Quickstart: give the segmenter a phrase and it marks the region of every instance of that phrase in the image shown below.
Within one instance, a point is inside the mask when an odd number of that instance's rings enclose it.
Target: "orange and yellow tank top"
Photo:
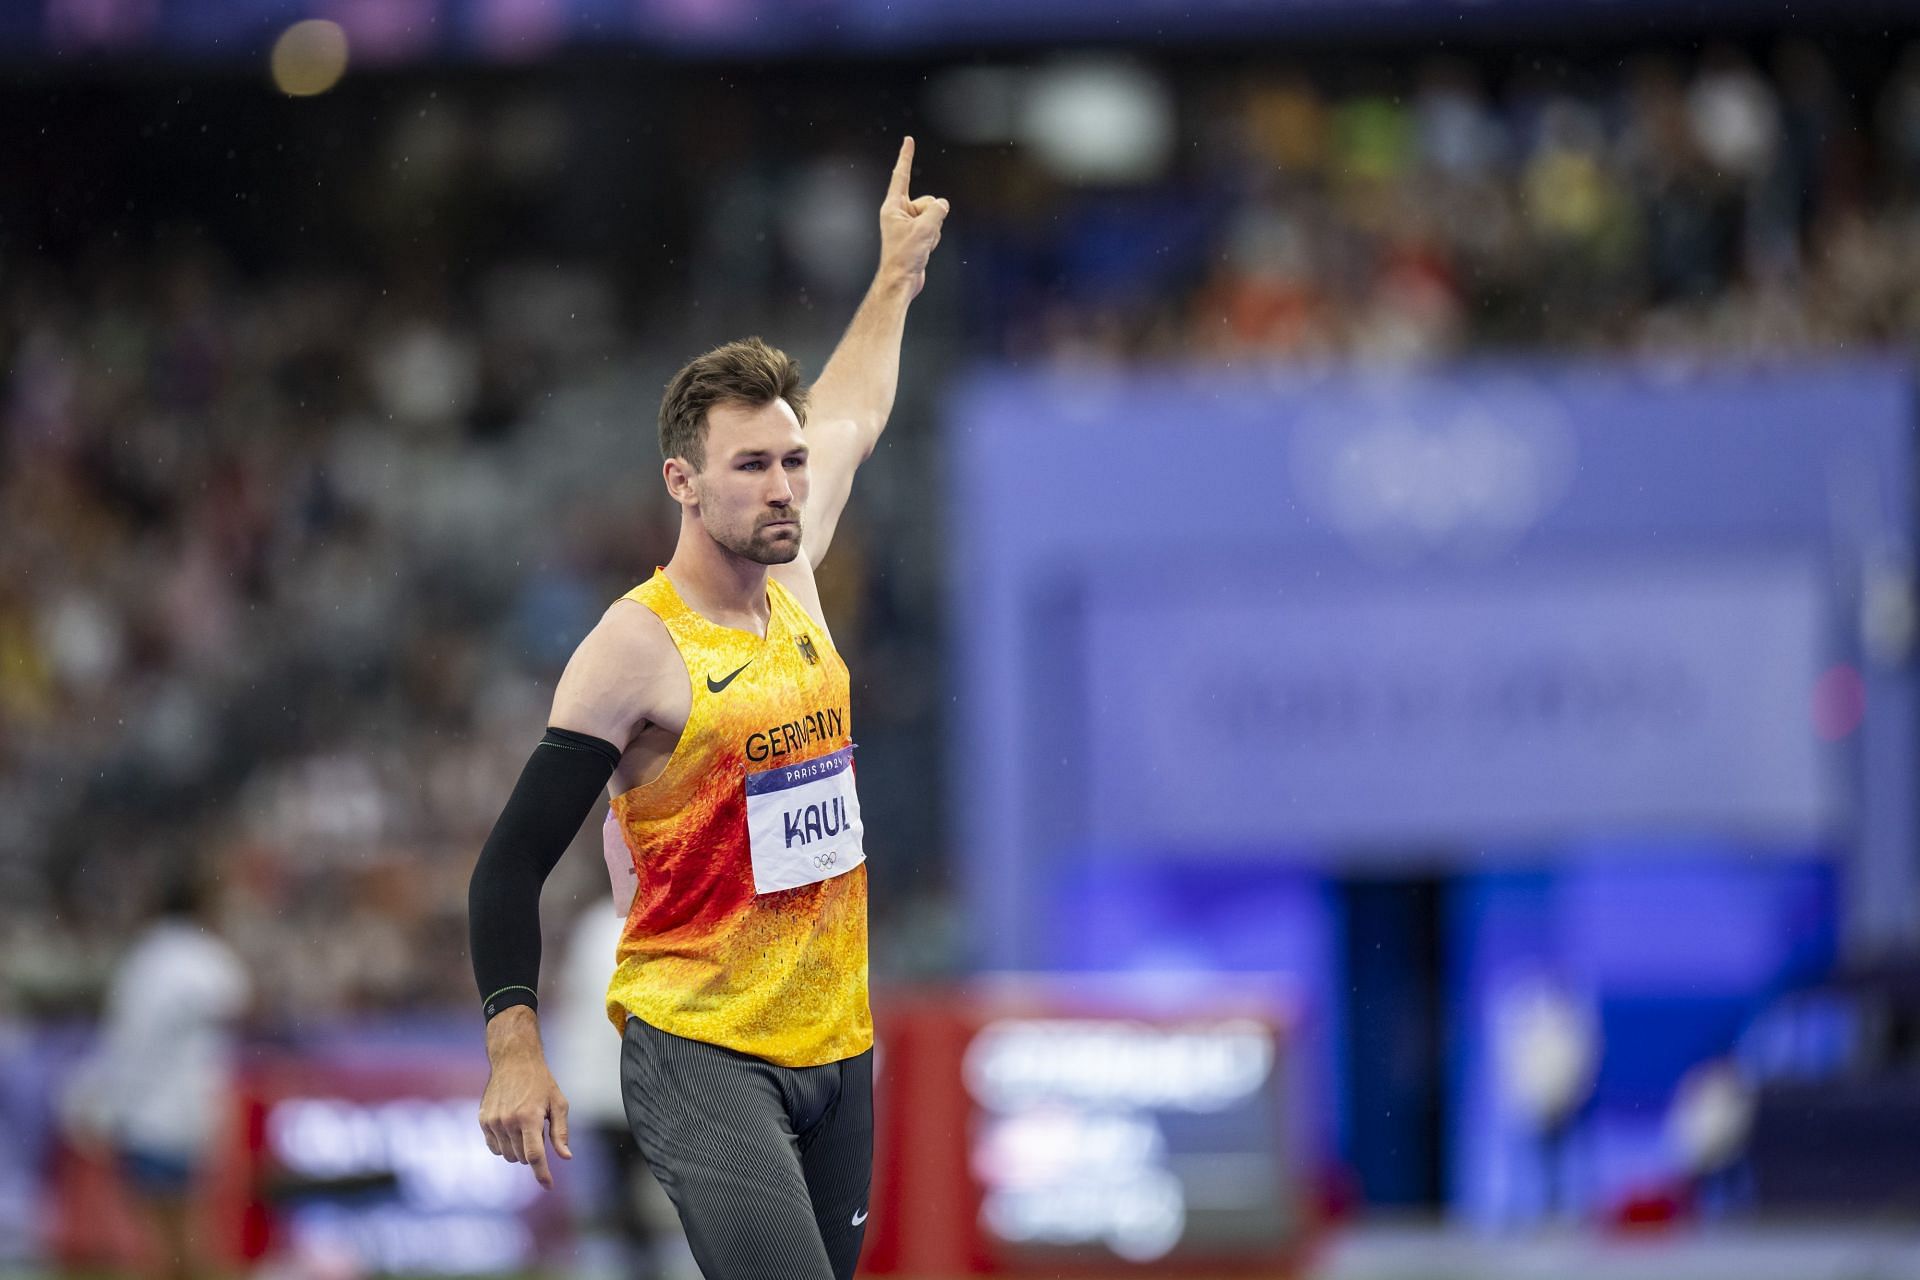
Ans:
[[[765,638],[713,623],[686,605],[663,570],[626,595],[661,618],[687,666],[693,695],[687,724],[662,774],[612,799],[607,821],[607,851],[617,895],[624,880],[633,890],[606,1004],[616,1028],[631,1015],[670,1033],[745,1052],[786,1067],[820,1065],[859,1054],[874,1042],[868,995],[867,888],[857,796],[854,791],[848,670],[822,630],[784,586],[768,579],[769,620]]]

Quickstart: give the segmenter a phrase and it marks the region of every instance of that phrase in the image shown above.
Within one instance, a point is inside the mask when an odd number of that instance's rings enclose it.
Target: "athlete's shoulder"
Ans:
[[[592,645],[609,651],[610,655],[631,658],[657,657],[676,648],[664,619],[638,595],[636,590],[610,604],[596,625],[582,641],[582,648]]]
[[[684,694],[687,672],[665,623],[653,611],[629,596],[613,602],[576,648],[556,687],[551,724],[604,738],[624,750],[640,729],[674,705],[676,693]]]
[[[652,612],[663,617],[678,611],[682,606],[670,580],[663,570],[656,569],[655,573],[622,596],[619,601],[635,603]]]

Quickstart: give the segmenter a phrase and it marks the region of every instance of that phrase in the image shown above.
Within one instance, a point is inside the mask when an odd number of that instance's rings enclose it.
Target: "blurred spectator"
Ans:
[[[620,1080],[621,1038],[606,1014],[606,995],[625,914],[597,894],[580,913],[568,935],[560,979],[560,998],[549,1017],[554,1076],[569,1102],[569,1131],[577,1158],[571,1176],[588,1188],[578,1199],[582,1277],[605,1275],[641,1280],[697,1272],[672,1205],[653,1176],[629,1129]]]
[[[250,999],[250,985],[237,955],[211,929],[205,882],[176,876],[164,891],[156,917],[133,943],[117,967],[109,988],[97,1049],[76,1074],[64,1101],[69,1128],[78,1144],[113,1158],[151,1228],[156,1249],[154,1274],[171,1279],[211,1274],[212,1242],[201,1239],[189,1210],[198,1177],[229,1122],[236,1026]]]

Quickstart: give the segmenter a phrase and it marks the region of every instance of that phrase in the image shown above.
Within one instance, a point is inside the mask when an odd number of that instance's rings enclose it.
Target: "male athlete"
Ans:
[[[677,546],[666,567],[613,605],[575,652],[557,686],[549,723],[482,852],[470,886],[470,946],[485,1015],[491,1073],[479,1115],[490,1149],[552,1186],[545,1140],[568,1159],[567,1105],[546,1066],[535,1013],[540,947],[539,890],[605,785],[612,796],[605,834],[616,898],[626,911],[607,1011],[622,1032],[621,1083],[633,1136],[676,1206],[698,1263],[709,1280],[849,1280],[868,1220],[872,1118],[864,850],[853,768],[848,671],[832,645],[814,580],[861,462],[871,453],[892,408],[904,322],[949,208],[945,199],[908,196],[914,140],[905,138],[880,215],[881,253],[876,279],[810,394],[788,357],[753,338],[699,356],[670,381],[659,412],[665,486],[683,514]]]

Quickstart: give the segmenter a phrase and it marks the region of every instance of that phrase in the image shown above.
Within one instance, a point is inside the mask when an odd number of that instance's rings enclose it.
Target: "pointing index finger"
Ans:
[[[527,1163],[531,1166],[538,1182],[547,1189],[552,1189],[553,1181],[548,1165],[543,1132],[537,1123],[523,1130],[521,1137]]]
[[[913,137],[909,135],[904,138],[892,176],[889,196],[905,199],[908,195],[910,178],[915,146]]]

